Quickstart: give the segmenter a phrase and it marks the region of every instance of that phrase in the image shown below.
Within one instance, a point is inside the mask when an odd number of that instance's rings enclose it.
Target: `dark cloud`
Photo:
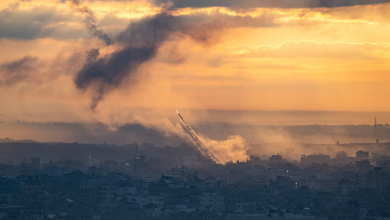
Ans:
[[[78,73],[75,79],[75,83],[78,89],[84,90],[92,89],[94,94],[91,105],[91,109],[94,110],[107,93],[120,86],[125,82],[132,83],[138,78],[137,71],[139,66],[155,57],[156,53],[163,43],[171,38],[178,37],[189,37],[198,42],[206,44],[212,43],[213,36],[220,31],[223,27],[219,22],[204,23],[200,22],[194,22],[184,17],[177,17],[164,13],[155,16],[143,19],[137,22],[131,23],[128,28],[118,35],[117,41],[124,45],[124,48],[106,56],[98,59],[98,52],[94,49],[87,54],[87,61],[84,67]]]
[[[80,22],[80,19],[74,14],[64,14],[58,13],[54,8],[37,7],[30,11],[26,11],[18,10],[19,4],[18,4],[13,7],[0,11],[0,38],[31,40],[41,38],[45,38],[49,37],[61,40],[65,39],[82,38],[87,36],[87,31],[83,29],[78,29],[68,23],[72,22]],[[73,9],[76,11],[85,15],[84,21],[89,32],[93,36],[104,41],[106,45],[111,45],[114,43],[110,35],[100,28],[98,28],[93,12],[88,8],[84,6],[80,6],[78,0],[69,0]],[[67,1],[61,0],[62,4]]]
[[[1,85],[5,85],[7,86],[12,85],[25,80],[29,78],[29,77],[33,72],[37,70],[38,66],[38,59],[35,57],[30,56],[26,56],[22,58],[22,59],[4,63],[0,65],[0,77],[1,75],[0,83]]]
[[[385,3],[390,2],[390,0],[238,0],[175,0],[152,0],[156,5],[167,4],[173,4],[173,7],[178,8],[183,8],[190,7],[194,8],[213,7],[245,8],[310,8],[329,7],[327,8],[336,7],[340,7],[360,5],[368,5]]]
[[[66,22],[74,22],[79,20],[76,17],[70,14],[59,14],[54,10],[47,8],[35,8],[31,11],[26,11],[7,9],[0,11],[0,38],[32,40],[39,38],[45,38],[49,37],[62,40],[63,39],[80,38],[86,36],[86,31],[82,29],[76,29],[66,24]]]

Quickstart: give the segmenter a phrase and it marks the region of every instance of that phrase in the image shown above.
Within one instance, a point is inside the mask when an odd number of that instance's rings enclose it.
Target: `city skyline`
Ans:
[[[390,0],[0,0],[0,220],[274,220],[390,220],[390,39]]]

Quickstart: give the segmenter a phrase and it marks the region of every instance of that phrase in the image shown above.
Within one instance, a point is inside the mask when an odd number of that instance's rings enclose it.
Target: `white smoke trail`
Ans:
[[[198,149],[201,153],[210,158],[214,161],[218,163],[220,162],[213,156],[215,155],[210,154],[204,144],[200,139],[196,133],[183,118],[177,109],[176,108],[176,112],[177,112],[179,116],[182,120],[186,127],[188,132],[192,138],[197,144]]]
[[[248,146],[245,140],[241,137],[237,135],[233,136],[229,136],[228,140],[222,141],[210,140],[209,138],[200,136],[194,131],[184,119],[176,108],[176,111],[183,122],[188,132],[193,140],[197,143],[197,147],[200,152],[214,161],[219,164],[224,164],[229,161],[240,160],[244,160],[248,158],[246,151]]]

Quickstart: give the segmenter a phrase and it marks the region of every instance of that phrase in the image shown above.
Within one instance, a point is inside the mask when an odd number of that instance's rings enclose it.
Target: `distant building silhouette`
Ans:
[[[361,150],[358,150],[356,153],[356,159],[359,160],[369,159],[369,152]]]

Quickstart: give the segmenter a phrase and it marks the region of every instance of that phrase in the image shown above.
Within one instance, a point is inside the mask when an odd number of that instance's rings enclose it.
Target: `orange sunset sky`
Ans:
[[[76,5],[70,1],[60,0],[1,0],[0,6],[0,114],[4,117],[19,118],[38,121],[42,120],[73,121],[95,118],[107,119],[105,115],[133,108],[167,109],[171,108],[270,111],[291,110],[314,111],[390,111],[390,4],[383,0],[361,1],[331,0],[326,4],[322,1],[308,0],[250,1],[217,0],[201,1],[180,0],[170,1],[111,1],[107,0],[81,1]],[[90,110],[91,102],[96,96],[96,84],[101,83],[101,78],[82,88],[76,86],[75,79],[88,61],[86,55],[92,48],[98,48],[100,52],[97,59],[110,57],[133,42],[120,41],[118,37],[125,29],[162,13],[181,19],[185,31],[174,29],[159,44],[155,55],[138,66],[132,73],[136,77],[130,80],[126,77],[119,83],[106,89],[95,110]],[[93,14],[97,28],[108,34],[114,41],[114,45],[107,45],[89,31],[85,24],[86,14],[78,9],[89,9]],[[140,38],[149,38],[139,31]],[[109,68],[110,73],[117,71]]]

